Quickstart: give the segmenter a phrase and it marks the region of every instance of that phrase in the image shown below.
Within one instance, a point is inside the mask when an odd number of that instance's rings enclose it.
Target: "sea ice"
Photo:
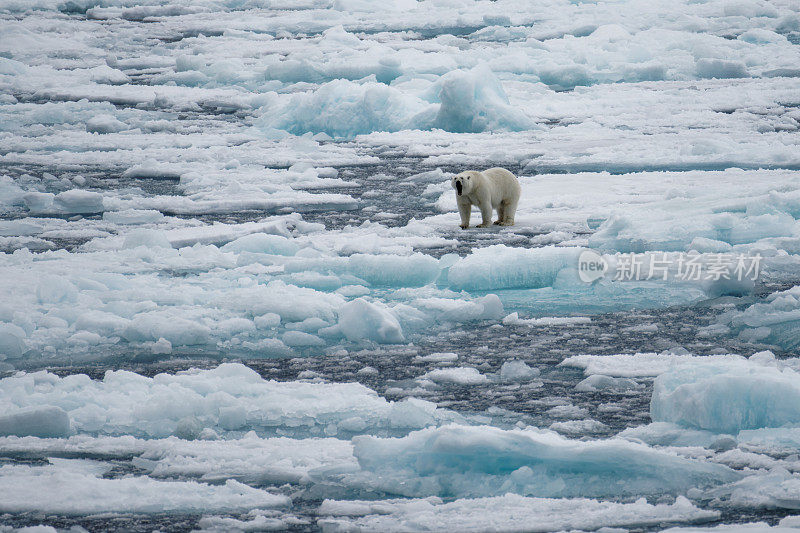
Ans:
[[[342,306],[339,311],[339,319],[338,326],[341,332],[348,340],[355,341],[364,339],[371,340],[381,343],[400,343],[404,341],[402,329],[397,319],[389,309],[367,301],[361,298],[357,298]]]
[[[799,530],[795,522],[787,520],[795,517],[788,517],[781,520],[777,526],[771,526],[765,522],[754,522],[738,524],[723,524],[711,527],[674,527],[663,530],[666,533],[795,533]]]
[[[439,384],[476,385],[487,382],[488,378],[476,369],[471,367],[451,367],[449,368],[434,369],[419,377],[420,380],[429,380]]]
[[[561,361],[560,366],[581,367],[588,376],[595,375],[632,378],[639,377],[651,377],[658,376],[678,367],[685,366],[692,366],[707,363],[713,363],[722,368],[726,365],[735,365],[746,360],[742,357],[733,354],[698,356],[687,353],[675,353],[667,351],[660,353],[647,353],[604,355],[582,355],[570,356]]]
[[[69,213],[96,213],[104,211],[103,198],[102,194],[90,191],[78,189],[73,189],[56,194],[53,201],[53,206],[58,212]]]
[[[777,467],[769,471],[756,473],[738,481],[708,490],[704,496],[723,500],[728,504],[746,508],[789,509],[800,509],[800,476],[792,473],[783,468]]]
[[[68,414],[62,408],[54,406],[37,406],[13,410],[0,416],[0,435],[30,436],[41,437],[64,437],[70,435],[70,420]]]
[[[525,382],[534,379],[540,375],[539,369],[529,367],[524,361],[516,360],[504,362],[501,367],[498,376],[501,382]]]
[[[583,392],[597,392],[599,391],[623,393],[631,391],[635,391],[642,388],[642,385],[631,379],[625,378],[615,378],[598,374],[594,374],[589,376],[576,385],[576,390]]]
[[[419,253],[408,255],[382,254],[366,254],[358,253],[345,257],[327,257],[310,259],[300,258],[287,261],[284,268],[287,273],[314,271],[325,273],[348,274],[373,285],[406,287],[423,286],[436,280],[440,273],[439,261],[427,255]]]
[[[558,274],[564,268],[577,266],[579,250],[575,248],[562,248],[550,247],[529,249],[525,248],[512,248],[501,245],[496,245],[478,249],[466,257],[459,260],[449,268],[448,281],[453,288],[471,291],[526,288],[539,288],[552,286],[555,282]]]
[[[257,531],[280,531],[295,528],[307,527],[312,522],[307,519],[285,514],[275,510],[254,509],[247,514],[247,519],[242,520],[226,516],[205,516],[198,521],[198,527],[195,531],[206,533],[219,533]]]
[[[399,402],[388,402],[366,387],[356,383],[335,384],[267,381],[245,365],[229,363],[210,370],[191,370],[175,374],[159,374],[152,378],[126,371],[107,371],[102,381],[95,381],[82,374],[59,377],[45,371],[18,374],[0,380],[0,410],[11,413],[6,423],[11,435],[30,417],[47,415],[49,432],[63,432],[64,423],[71,422],[73,432],[164,437],[173,434],[183,419],[193,416],[202,427],[222,431],[254,429],[263,434],[318,435],[335,430],[342,433],[368,431],[383,433],[400,433],[434,424],[461,420],[460,416],[423,400],[410,399]],[[16,422],[14,411],[26,409],[24,417]]]
[[[591,317],[543,317],[527,319],[520,318],[518,313],[515,312],[508,315],[501,320],[504,325],[523,326],[543,326],[547,327],[560,326],[585,325],[591,323]]]
[[[734,310],[720,316],[719,323],[728,326],[743,339],[771,343],[780,346],[787,350],[793,350],[800,346],[800,286],[795,286],[784,291],[779,291],[768,295],[763,302],[755,303],[742,310]]]
[[[561,434],[573,437],[582,437],[608,431],[608,426],[599,421],[592,419],[583,419],[579,420],[570,420],[551,423],[548,428]]]
[[[7,359],[15,359],[20,357],[28,350],[25,340],[27,333],[20,327],[14,324],[0,323],[0,360]]]
[[[249,235],[243,236],[224,245],[220,248],[224,252],[230,251],[239,253],[244,252],[267,254],[291,256],[296,254],[299,248],[293,241],[283,236],[264,233],[254,233]]]
[[[708,496],[744,509],[798,506],[797,476],[775,466],[798,470],[797,360],[725,355],[702,357],[676,350],[661,354],[573,355],[589,330],[603,343],[608,322],[594,314],[681,305],[727,296],[761,299],[761,289],[796,285],[800,236],[798,75],[800,18],[792,3],[743,0],[617,3],[550,0],[521,6],[511,0],[333,1],[171,3],[127,0],[12,0],[0,6],[0,186],[0,369],[0,432],[0,446],[6,455],[47,457],[40,462],[0,467],[4,511],[31,513],[32,522],[61,513],[219,513],[202,518],[197,527],[217,530],[315,526],[272,508],[289,500],[246,485],[301,484],[310,497],[322,499],[320,526],[332,529],[532,529],[652,528],[721,516],[673,495]],[[96,362],[141,365],[152,375],[149,359],[191,356],[215,358],[286,357],[335,353],[354,374],[384,390],[384,364],[359,349],[385,343],[375,357],[402,350],[423,377],[416,392],[439,395],[432,382],[472,384],[463,393],[509,398],[538,384],[537,371],[511,354],[491,365],[480,346],[443,346],[452,330],[482,320],[492,333],[557,335],[564,340],[564,365],[585,369],[585,380],[562,388],[570,402],[543,403],[552,429],[584,439],[609,429],[584,399],[619,394],[596,411],[629,420],[630,394],[654,376],[653,424],[625,429],[618,439],[573,441],[546,431],[440,425],[465,418],[416,398],[394,403],[316,367],[303,367],[293,382],[268,381],[240,364],[153,376],[112,370],[100,381],[81,374],[11,371]],[[762,255],[762,274],[758,282],[579,282],[576,257],[589,248],[616,264],[630,251],[646,260],[689,254],[707,265],[721,254]],[[446,178],[460,168],[504,165],[518,174],[524,191],[515,227],[459,230],[455,199]],[[719,321],[699,330],[700,342],[771,343],[791,352],[799,346],[797,287],[741,307],[722,297]],[[669,334],[660,322],[638,320],[619,334],[649,338],[659,351]],[[523,416],[494,406],[475,420],[513,425]],[[52,456],[98,456],[136,469],[132,473],[87,461],[62,461]],[[343,497],[380,498],[380,490],[429,500],[343,501]],[[563,496],[623,498],[625,502],[567,499]],[[491,496],[445,503],[436,497]],[[766,528],[745,523],[729,530]]]
[[[487,498],[460,499],[447,503],[438,498],[373,501],[348,501],[324,500],[317,513],[325,517],[318,522],[325,531],[441,531],[448,530],[471,531],[486,531],[490,530],[542,532],[568,530],[593,530],[605,527],[641,527],[669,522],[701,522],[713,520],[718,516],[718,511],[700,510],[684,497],[679,496],[673,504],[652,505],[641,499],[631,503],[617,503],[586,499],[553,499],[525,497],[513,494]]]
[[[458,354],[450,352],[444,352],[440,353],[438,352],[425,355],[419,355],[415,356],[414,360],[419,362],[442,363],[450,363],[455,361],[459,358]]]
[[[162,213],[156,210],[145,210],[128,209],[117,211],[107,211],[103,213],[103,219],[115,224],[126,224],[133,225],[154,223],[158,223],[163,221],[165,217]]]
[[[672,422],[686,427],[724,433],[736,433],[741,430],[800,425],[800,374],[789,368],[780,368],[772,358],[772,364],[760,361],[736,360],[721,364],[699,362],[680,367],[656,377],[651,402],[651,416],[654,421]]]
[[[738,433],[737,438],[738,442],[748,449],[753,449],[774,455],[779,454],[790,454],[800,451],[800,427],[788,427],[784,428],[764,428],[752,430],[743,430]]]
[[[91,118],[86,123],[86,128],[87,132],[103,134],[116,133],[130,128],[125,124],[112,115],[107,114],[103,114]]]
[[[0,512],[30,512],[69,515],[79,515],[114,512],[121,513],[146,513],[222,511],[230,511],[289,506],[290,501],[287,497],[247,486],[234,480],[227,480],[225,484],[216,486],[192,481],[158,481],[145,476],[129,476],[113,479],[100,477],[110,468],[106,465],[89,461],[57,459],[51,458],[48,466],[8,465],[0,466],[0,488],[4,496],[0,502]]]
[[[327,82],[312,92],[296,94],[289,96],[273,94],[265,107],[259,125],[266,130],[283,130],[298,135],[306,133],[325,133],[335,137],[349,137],[377,131],[422,130],[437,128],[450,132],[515,131],[533,128],[535,123],[525,113],[511,106],[501,83],[487,65],[481,65],[469,70],[452,70],[422,91],[414,92],[402,91],[395,86],[378,83],[376,78],[353,81],[342,79]]]
[[[473,497],[498,495],[510,492],[529,496],[552,497],[601,497],[682,492],[691,487],[708,486],[738,480],[741,475],[723,466],[681,458],[675,455],[618,439],[586,442],[569,440],[550,432],[451,425],[412,432],[407,437],[385,439],[362,436],[353,438],[354,453],[363,472],[345,476],[347,484],[407,496]]]

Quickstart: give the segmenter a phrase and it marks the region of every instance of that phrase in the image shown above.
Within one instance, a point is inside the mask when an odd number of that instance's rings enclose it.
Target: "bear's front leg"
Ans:
[[[486,228],[492,226],[492,211],[493,211],[490,198],[486,198],[481,200],[480,208],[482,216],[482,223],[476,227]]]
[[[469,226],[471,214],[471,209],[472,205],[470,201],[462,198],[457,198],[457,203],[461,220],[461,224],[460,225],[461,229],[467,229]]]

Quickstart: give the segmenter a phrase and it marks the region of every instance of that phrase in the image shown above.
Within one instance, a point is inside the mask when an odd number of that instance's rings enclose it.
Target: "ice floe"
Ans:
[[[0,402],[3,406],[2,433],[9,435],[60,435],[64,433],[65,411],[72,432],[163,437],[178,432],[187,418],[195,421],[198,435],[203,427],[219,431],[245,431],[255,429],[261,433],[293,436],[351,434],[367,430],[382,433],[402,433],[429,425],[462,419],[457,414],[438,408],[432,403],[416,399],[388,402],[373,391],[357,383],[335,384],[267,381],[242,364],[223,364],[212,370],[193,370],[177,374],[162,374],[149,378],[128,371],[108,371],[102,381],[91,380],[88,376],[77,374],[61,378],[48,372],[22,373],[0,380]],[[45,427],[32,424],[31,419],[51,420]]]
[[[214,531],[320,527],[329,530],[654,528],[710,520],[749,520],[755,511],[798,508],[797,360],[797,291],[800,239],[798,75],[800,24],[796,5],[758,0],[619,4],[550,0],[522,6],[508,0],[220,2],[36,1],[0,5],[0,378],[1,509],[15,525],[76,523],[95,513],[120,513],[121,527],[145,514],[196,517],[196,529]],[[461,230],[448,177],[458,169],[504,165],[518,174],[524,191],[515,227]],[[634,253],[644,269],[689,258],[707,268],[725,257],[760,257],[757,279],[688,282],[671,279],[580,281],[578,259],[587,250],[615,268]],[[186,357],[201,359],[204,367],[240,358],[287,381],[268,380],[240,363],[186,371]],[[672,329],[668,319],[683,309],[713,320]],[[331,374],[328,366],[290,357],[328,355],[347,371]],[[769,526],[754,522],[703,530],[762,531]],[[501,356],[488,349],[500,335],[510,348]],[[795,529],[798,520],[786,517],[772,531]],[[651,424],[642,424],[652,379]],[[93,380],[95,366],[139,371],[112,370]],[[629,310],[668,310],[641,318]],[[551,431],[525,426],[534,418]]]
[[[651,415],[654,421],[672,422],[689,428],[709,430],[720,433],[736,433],[741,430],[800,425],[800,412],[796,411],[800,403],[800,375],[794,370],[756,361],[740,360],[730,364],[697,363],[662,374],[655,379],[651,408]]]
[[[158,481],[145,476],[135,476],[110,479],[101,476],[110,469],[106,464],[83,460],[51,459],[47,466],[7,465],[0,467],[0,484],[5,495],[0,507],[3,512],[37,512],[67,515],[118,512],[159,513],[180,511],[184,512],[231,511],[255,508],[286,507],[291,501],[284,496],[253,488],[233,480],[217,486],[191,481]]]
[[[581,368],[588,375],[599,375],[630,378],[641,377],[655,377],[681,366],[691,367],[698,364],[709,363],[718,364],[719,368],[745,361],[743,357],[733,354],[698,356],[688,353],[674,353],[667,351],[663,353],[649,353],[602,355],[579,355],[566,357],[560,364],[566,366]]]
[[[722,466],[688,459],[622,440],[592,441],[571,441],[551,432],[515,430],[506,431],[495,428],[450,425],[412,432],[407,437],[385,439],[362,436],[353,438],[354,453],[363,472],[342,475],[343,482],[363,488],[411,497],[433,496],[450,497],[474,497],[500,495],[509,492],[530,496],[549,497],[601,497],[686,491],[690,487],[714,485],[738,480],[742,475]]]
[[[800,287],[796,286],[786,290],[773,293],[767,296],[763,302],[755,303],[743,310],[737,310],[726,313],[720,317],[719,323],[730,328],[732,332],[737,333],[743,339],[766,342],[780,346],[788,350],[795,350],[800,344],[800,337],[798,333],[800,326]]]
[[[573,529],[592,530],[603,527],[629,527],[655,525],[666,522],[702,522],[712,520],[718,516],[716,512],[698,509],[684,497],[678,497],[673,504],[650,505],[643,499],[630,503],[617,503],[586,499],[553,499],[524,497],[512,494],[490,498],[460,499],[447,503],[436,497],[406,500],[390,500],[378,502],[324,500],[317,512],[325,518],[319,521],[325,531],[387,531],[425,531],[457,529],[461,531],[484,531],[492,529],[507,531],[553,531]]]

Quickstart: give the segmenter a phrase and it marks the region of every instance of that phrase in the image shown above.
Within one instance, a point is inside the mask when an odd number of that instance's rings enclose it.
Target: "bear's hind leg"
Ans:
[[[504,203],[503,211],[504,215],[501,220],[500,224],[504,226],[513,226],[515,222],[515,214],[518,203],[519,198],[514,198]]]
[[[498,207],[497,212],[498,216],[496,221],[492,224],[497,225],[502,225],[505,218],[505,205],[502,201]]]

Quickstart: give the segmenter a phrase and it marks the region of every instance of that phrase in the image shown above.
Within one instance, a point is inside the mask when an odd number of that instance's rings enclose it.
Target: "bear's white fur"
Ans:
[[[498,219],[493,223],[497,225],[510,226],[514,224],[515,213],[521,192],[521,188],[517,179],[511,172],[503,168],[496,167],[483,171],[465,171],[451,178],[451,185],[456,191],[456,198],[461,220],[460,228],[465,229],[469,227],[472,205],[478,205],[482,215],[482,223],[476,227],[489,227],[492,223],[491,218],[493,209],[497,209]]]

